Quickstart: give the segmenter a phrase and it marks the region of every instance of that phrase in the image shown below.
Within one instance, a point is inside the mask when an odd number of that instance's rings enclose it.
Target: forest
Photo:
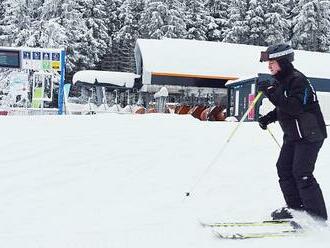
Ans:
[[[67,69],[69,73],[81,70],[94,68],[108,70],[134,72],[134,49],[136,38],[150,39],[175,38],[214,41],[266,46],[281,42],[289,42],[294,49],[300,49],[312,51],[329,52],[330,42],[330,1],[324,0],[182,0],[14,0],[0,0],[0,46],[20,46],[52,48],[65,47],[68,55]]]

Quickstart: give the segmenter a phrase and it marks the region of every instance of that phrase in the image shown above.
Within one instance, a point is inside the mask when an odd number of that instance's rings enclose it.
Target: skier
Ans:
[[[266,130],[268,124],[278,121],[284,133],[283,139],[283,143],[276,166],[279,178],[279,182],[287,207],[276,210],[272,214],[272,219],[284,219],[293,218],[291,209],[296,210],[305,211],[314,218],[321,221],[327,221],[327,212],[322,192],[313,174],[315,164],[319,151],[322,146],[324,139],[327,137],[326,126],[321,112],[316,93],[306,76],[294,68],[291,62],[294,60],[294,51],[288,44],[278,44],[268,47],[266,51],[261,53],[260,62],[264,62],[268,61],[268,68],[275,82],[272,84],[266,82],[260,83],[259,89],[274,105],[275,109],[266,115],[260,117],[258,121],[261,128]]]

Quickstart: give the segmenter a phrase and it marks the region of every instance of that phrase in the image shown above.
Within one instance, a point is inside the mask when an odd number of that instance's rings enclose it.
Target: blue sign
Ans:
[[[29,59],[30,61],[31,57],[31,52],[23,51],[23,59]]]
[[[41,52],[33,52],[32,55],[33,60],[41,60]]]
[[[52,61],[60,61],[60,53],[52,53]]]
[[[50,53],[46,52],[43,52],[43,60],[50,60]]]

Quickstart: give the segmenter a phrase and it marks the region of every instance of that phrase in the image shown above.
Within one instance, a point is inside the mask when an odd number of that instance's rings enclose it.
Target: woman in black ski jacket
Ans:
[[[266,51],[261,53],[261,62],[268,61],[269,65],[269,69],[275,80],[275,84],[262,84],[258,87],[274,105],[275,109],[266,115],[259,118],[259,124],[262,129],[267,129],[267,125],[273,122],[278,121],[284,133],[283,144],[277,163],[277,168],[280,186],[287,205],[288,206],[272,212],[273,219],[278,219],[293,218],[290,209],[299,210],[304,210],[313,217],[323,221],[327,220],[327,213],[322,192],[319,185],[313,175],[314,168],[318,153],[322,145],[324,140],[327,136],[326,127],[320,108],[315,91],[306,76],[294,68],[292,64],[294,57],[294,53],[291,47],[286,44],[277,44],[279,45],[270,46]]]

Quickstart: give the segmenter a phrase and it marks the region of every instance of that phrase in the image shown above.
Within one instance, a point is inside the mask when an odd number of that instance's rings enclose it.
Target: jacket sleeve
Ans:
[[[287,93],[282,91],[281,87],[277,87],[274,91],[268,94],[268,98],[275,106],[280,108],[281,110],[282,111],[287,113],[288,114],[293,115],[298,114],[303,112],[303,106],[305,91],[306,87],[303,80],[299,78],[294,78],[291,84],[291,89],[289,93]]]

